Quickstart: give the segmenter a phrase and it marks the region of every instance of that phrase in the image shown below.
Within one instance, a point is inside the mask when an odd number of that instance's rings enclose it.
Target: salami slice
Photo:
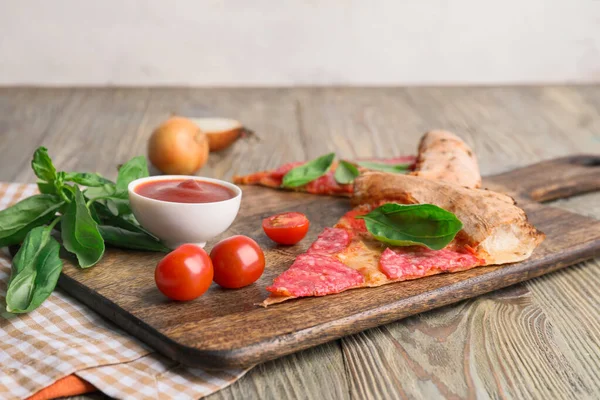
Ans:
[[[335,180],[334,175],[334,170],[332,169],[322,176],[308,183],[305,188],[308,193],[317,194],[327,193],[328,194],[351,194],[353,191],[353,184],[340,184]]]
[[[329,294],[338,293],[344,290],[361,285],[364,281],[363,276],[356,271],[346,266],[332,257],[318,254],[304,254],[297,257],[295,261],[288,270],[275,279],[273,285],[266,289],[276,295],[283,296],[303,297],[308,296],[321,296]]]
[[[273,178],[278,178],[282,179],[288,172],[294,168],[299,166],[305,164],[305,162],[290,162],[281,166],[275,170],[270,174]]]
[[[316,241],[312,244],[307,253],[318,254],[333,254],[344,250],[348,245],[350,241],[350,235],[346,230],[337,228],[326,228],[318,237]]]
[[[404,280],[413,279],[441,272],[454,272],[469,269],[481,265],[482,262],[475,255],[468,253],[464,253],[446,249],[438,250],[411,247],[410,249],[395,249],[387,248],[382,254],[379,263],[380,270],[390,279],[396,280],[400,279]]]
[[[358,216],[367,214],[371,209],[368,207],[358,207],[348,212],[343,216],[341,218],[336,225],[336,227],[344,229],[354,233],[366,233],[367,231],[366,225],[364,220],[355,218]]]

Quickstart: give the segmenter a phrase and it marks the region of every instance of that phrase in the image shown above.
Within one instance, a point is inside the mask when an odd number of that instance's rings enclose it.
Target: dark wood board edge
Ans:
[[[58,285],[78,300],[167,357],[188,366],[215,369],[248,367],[340,338],[417,314],[477,296],[540,276],[595,257],[600,251],[600,241],[585,243],[574,248],[569,256],[557,262],[549,262],[544,258],[531,262],[523,262],[503,267],[488,267],[496,270],[437,289],[433,292],[427,292],[378,307],[338,320],[318,325],[296,332],[281,336],[274,340],[260,342],[238,349],[214,351],[205,351],[179,344],[142,321],[134,317],[107,299],[94,292],[90,292],[86,287],[75,280],[62,273]]]

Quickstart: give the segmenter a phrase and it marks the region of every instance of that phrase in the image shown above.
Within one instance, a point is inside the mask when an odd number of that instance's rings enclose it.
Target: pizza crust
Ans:
[[[525,212],[517,206],[512,198],[506,195],[487,190],[466,188],[455,184],[430,180],[415,176],[400,175],[371,171],[360,176],[355,182],[355,191],[351,202],[355,205],[366,204],[377,205],[388,202],[395,202],[403,204],[433,204],[453,213],[462,221],[464,227],[454,240],[458,240],[474,249],[476,255],[485,261],[485,265],[510,263],[527,259],[538,244],[542,242],[545,235],[528,222]]]
[[[433,130],[425,134],[421,140],[418,149],[418,154],[414,171],[409,174],[427,179],[447,182],[470,188],[479,188],[481,185],[481,177],[477,160],[473,151],[461,138],[450,132],[442,130]]]

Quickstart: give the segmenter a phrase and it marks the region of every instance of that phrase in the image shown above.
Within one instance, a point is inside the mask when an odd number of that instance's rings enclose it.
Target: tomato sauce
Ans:
[[[180,203],[207,203],[223,201],[234,198],[236,194],[230,189],[220,184],[204,181],[192,179],[174,179],[172,180],[159,180],[146,182],[139,185],[134,189],[135,193],[145,197],[157,200]]]

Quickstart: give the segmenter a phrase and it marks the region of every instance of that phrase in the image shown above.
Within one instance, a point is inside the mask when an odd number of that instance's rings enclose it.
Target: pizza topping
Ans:
[[[333,194],[340,193],[346,193],[351,194],[353,190],[353,185],[341,185],[336,182],[334,178],[333,172],[330,171],[326,174],[312,181],[305,186],[306,192],[315,194],[324,193]]]
[[[337,228],[325,228],[325,230],[320,234],[315,242],[311,246],[307,253],[332,254],[342,251],[347,247],[350,241],[350,235],[346,230]]]
[[[329,153],[294,168],[287,173],[283,178],[282,185],[283,187],[292,188],[302,186],[324,175],[329,171],[335,157],[335,153]]]
[[[368,232],[366,226],[364,219],[358,219],[357,217],[367,214],[371,208],[364,206],[361,207],[358,207],[346,213],[339,221],[336,225],[336,227],[341,228],[354,233],[363,233]]]
[[[353,182],[355,178],[360,175],[358,168],[353,164],[342,159],[337,166],[335,172],[334,177],[337,182],[341,184],[349,184]]]
[[[368,214],[355,217],[365,220],[367,230],[379,241],[395,246],[409,246],[416,245],[425,246],[431,249],[440,250],[450,243],[463,226],[460,220],[452,213],[432,204],[412,204],[406,205],[395,203],[387,203],[375,209]]]
[[[273,285],[266,289],[276,295],[283,296],[303,297],[308,296],[321,296],[340,292],[353,287],[359,286],[365,281],[361,274],[329,256],[314,254],[304,254],[297,257],[295,261],[288,270],[275,279]]]
[[[386,163],[367,161],[360,161],[356,163],[362,167],[367,169],[385,172],[394,173],[399,173],[404,174],[410,171],[411,165],[410,163],[402,163],[398,164]]]
[[[301,161],[297,161],[295,162],[290,162],[283,165],[278,168],[271,173],[270,176],[274,178],[278,178],[282,179],[288,172],[295,168],[304,164],[306,164],[305,163]]]
[[[380,270],[390,279],[396,280],[400,279],[404,280],[417,278],[440,272],[456,272],[472,268],[482,264],[481,260],[471,253],[465,253],[447,249],[439,250],[431,250],[420,247],[416,247],[408,249],[395,249],[387,248],[382,254],[379,263]]]

